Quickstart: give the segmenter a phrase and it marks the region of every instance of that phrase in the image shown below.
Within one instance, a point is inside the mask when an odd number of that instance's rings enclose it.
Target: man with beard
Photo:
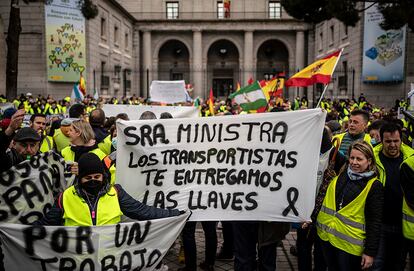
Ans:
[[[377,256],[375,258],[372,270],[403,270],[403,262],[401,258],[402,252],[403,235],[402,230],[402,213],[403,193],[401,188],[400,171],[400,167],[403,162],[414,154],[414,150],[402,142],[402,128],[397,124],[388,122],[383,124],[380,129],[380,133],[382,144],[377,145],[374,149],[374,152],[379,173],[378,177],[384,186],[384,191],[383,218],[381,230],[381,238]]]
[[[52,137],[45,134],[46,124],[46,116],[42,114],[33,114],[30,119],[30,127],[32,128],[40,135],[41,139],[40,148],[40,152],[44,153],[54,149],[54,142]]]

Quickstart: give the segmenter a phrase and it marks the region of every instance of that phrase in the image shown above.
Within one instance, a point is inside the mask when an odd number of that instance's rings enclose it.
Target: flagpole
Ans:
[[[326,84],[324,89],[318,102],[316,106],[317,109],[320,105],[322,99],[327,89],[329,84]]]
[[[316,107],[317,109],[320,105],[322,99],[326,91],[329,84],[330,83],[326,84],[324,89],[318,102]],[[344,48],[342,48],[339,54],[336,62],[333,68],[331,76],[334,72],[338,63],[343,52]]]

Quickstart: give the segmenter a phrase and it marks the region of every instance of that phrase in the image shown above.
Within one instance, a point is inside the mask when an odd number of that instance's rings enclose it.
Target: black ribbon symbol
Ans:
[[[299,214],[295,206],[295,204],[298,198],[299,194],[299,192],[297,188],[292,187],[290,188],[289,188],[287,192],[287,196],[288,204],[289,204],[283,212],[283,216],[287,216],[290,211],[291,209],[295,215],[298,216]]]

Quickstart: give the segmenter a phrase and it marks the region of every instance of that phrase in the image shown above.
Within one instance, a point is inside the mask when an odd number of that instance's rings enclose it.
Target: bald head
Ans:
[[[105,114],[103,110],[101,109],[94,109],[90,114],[89,121],[92,126],[98,126],[103,127],[105,122]]]

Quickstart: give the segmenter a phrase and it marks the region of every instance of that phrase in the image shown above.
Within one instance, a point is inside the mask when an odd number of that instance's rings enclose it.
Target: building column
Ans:
[[[295,67],[296,71],[295,72],[304,68],[305,60],[305,35],[304,31],[297,31],[296,34],[296,43],[295,62]],[[296,88],[297,90],[295,94],[295,98],[298,94],[301,98],[304,94],[304,88],[300,87],[301,88]]]
[[[145,98],[149,95],[149,88],[152,81],[152,60],[151,62],[152,57],[151,36],[151,32],[149,31],[144,31],[143,34],[143,67],[142,74],[143,88],[141,92]]]
[[[194,85],[193,94],[193,98],[200,97],[205,97],[205,91],[203,88],[203,80],[202,57],[202,34],[200,30],[194,30],[193,33],[193,54],[192,69],[193,87]]]
[[[132,79],[131,86],[131,95],[134,94],[141,97],[143,96],[143,92],[141,88],[140,87],[140,78],[141,80],[140,74],[141,70],[140,69],[140,47],[141,49],[140,42],[140,34],[138,30],[133,30],[132,35],[132,58],[134,59],[134,63],[132,65],[131,81]]]
[[[253,31],[245,31],[244,36],[244,61],[243,59],[244,68],[243,66],[244,72],[244,85],[247,85],[248,79],[256,77],[254,76],[253,49]]]

